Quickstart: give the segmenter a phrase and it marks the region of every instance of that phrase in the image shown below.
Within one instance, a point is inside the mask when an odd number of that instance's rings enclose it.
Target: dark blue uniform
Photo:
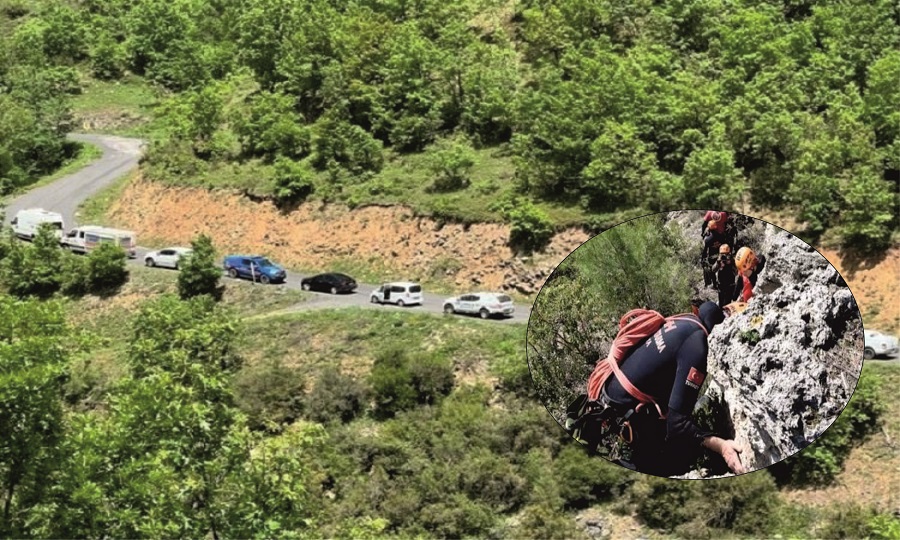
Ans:
[[[701,441],[712,434],[700,430],[692,420],[691,415],[699,395],[700,388],[706,376],[708,347],[706,332],[695,321],[680,320],[669,322],[635,348],[622,362],[621,370],[632,384],[645,393],[652,395],[668,417],[662,421],[652,404],[643,406],[641,411],[632,415],[629,421],[633,428],[632,463],[637,470],[662,476],[669,476],[685,472],[701,454]],[[615,376],[610,376],[602,392],[617,409],[626,410],[638,406],[638,401],[625,391]],[[700,308],[700,315],[697,319],[709,331],[725,318],[722,310],[714,302],[705,302]]]

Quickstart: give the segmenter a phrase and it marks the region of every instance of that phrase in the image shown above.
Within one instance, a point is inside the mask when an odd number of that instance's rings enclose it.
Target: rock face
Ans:
[[[846,405],[856,386],[862,365],[863,327],[856,302],[840,274],[822,255],[790,233],[764,222],[756,221],[750,246],[767,258],[747,310],[728,319],[714,329],[709,338],[708,381],[707,395],[722,401],[732,420],[735,440],[745,448],[741,460],[752,470],[768,466],[789,456],[809,445],[829,427]]]

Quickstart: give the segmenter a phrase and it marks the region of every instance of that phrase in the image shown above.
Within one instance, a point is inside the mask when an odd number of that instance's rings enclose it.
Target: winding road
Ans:
[[[70,139],[95,145],[102,150],[102,156],[82,169],[47,185],[32,190],[11,201],[6,208],[6,225],[19,210],[30,208],[42,208],[62,214],[67,227],[75,226],[78,222],[77,210],[82,203],[111,184],[117,179],[137,167],[145,145],[144,140],[96,134],[70,134]],[[378,286],[360,283],[356,293],[343,295],[333,295],[322,293],[309,292],[310,299],[285,310],[282,312],[347,307],[360,307],[381,310],[397,310],[420,311],[443,315],[444,296],[425,292],[422,306],[400,307],[375,305],[370,302],[370,292]],[[493,323],[526,323],[530,314],[530,306],[517,305],[515,316],[504,319],[490,319]],[[300,290],[300,280],[305,276],[287,270],[287,280],[283,287]],[[138,247],[136,257],[129,264],[143,264],[143,256],[150,250]],[[273,259],[277,260],[277,255],[272,255]]]

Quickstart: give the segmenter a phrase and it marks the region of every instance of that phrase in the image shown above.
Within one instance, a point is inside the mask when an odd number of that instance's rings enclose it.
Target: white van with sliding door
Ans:
[[[384,304],[387,303],[394,304],[400,307],[417,304],[422,304],[423,300],[422,287],[418,283],[406,282],[393,282],[384,284],[372,292],[370,298],[372,303]]]
[[[58,213],[49,211],[39,208],[20,210],[15,216],[11,222],[12,227],[14,232],[18,237],[30,240],[37,234],[39,227],[43,224],[48,224],[53,228],[55,233],[58,238],[62,238],[64,228],[64,223],[62,215]]]

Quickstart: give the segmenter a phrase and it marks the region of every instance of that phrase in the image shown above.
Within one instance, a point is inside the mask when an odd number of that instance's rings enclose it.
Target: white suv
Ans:
[[[478,314],[481,318],[486,319],[493,315],[511,316],[515,313],[515,309],[512,299],[507,295],[499,293],[479,292],[449,298],[445,300],[443,308],[444,312],[448,314],[459,313]]]
[[[865,338],[865,342],[864,359],[869,360],[874,358],[878,355],[892,355],[898,353],[898,338],[889,336],[873,330],[865,330],[864,334]]]
[[[391,303],[401,307],[408,305],[419,304],[421,305],[423,301],[422,288],[420,284],[409,282],[394,282],[384,284],[372,292],[370,296],[371,302],[380,304]]]

